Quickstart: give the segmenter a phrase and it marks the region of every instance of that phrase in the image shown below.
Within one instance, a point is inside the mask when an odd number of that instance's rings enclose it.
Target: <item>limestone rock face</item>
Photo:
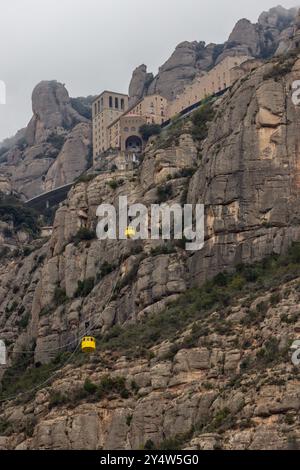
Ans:
[[[201,201],[207,206],[207,242],[205,248],[190,259],[192,270],[200,280],[209,272],[213,275],[217,272],[222,271],[234,263],[248,263],[260,257],[262,253],[282,252],[291,241],[298,238],[300,233],[299,215],[300,211],[298,192],[298,164],[299,156],[297,151],[299,136],[298,130],[300,119],[299,108],[293,105],[291,97],[291,83],[298,78],[300,63],[298,58],[290,73],[277,82],[273,79],[263,80],[264,76],[271,71],[273,66],[268,64],[257,69],[245,82],[236,84],[221,106],[225,112],[221,111],[217,115],[204,147],[203,165],[196,173],[191,181],[189,199],[194,202]]]
[[[156,77],[151,82],[151,75],[146,73],[146,66],[142,65],[134,71],[129,90],[132,104],[145,94],[158,93],[171,100],[197,77],[228,56],[243,56],[247,55],[263,59],[283,54],[289,51],[294,30],[294,24],[297,14],[297,8],[286,9],[278,6],[260,15],[258,22],[254,24],[246,19],[239,20],[234,27],[227,41],[223,44],[206,44],[202,42],[184,42],[179,44],[171,56],[160,69]]]
[[[243,55],[244,54],[253,56],[257,58],[265,58],[273,56],[274,54],[279,55],[288,51],[289,47],[289,40],[293,33],[294,22],[297,15],[297,8],[286,9],[280,6],[268,10],[268,12],[263,12],[260,16],[257,23],[253,25],[248,19],[242,19],[238,21],[224,46],[224,50],[217,60],[219,62],[227,56]]]
[[[26,129],[17,140],[10,140],[8,150],[4,155],[0,164],[0,171],[11,178],[12,188],[25,198],[29,199],[48,190],[72,181],[84,171],[91,163],[91,123],[88,117],[88,99],[82,103],[79,99],[71,99],[64,85],[54,81],[42,82],[35,87],[32,97],[33,116]]]
[[[77,113],[77,112],[71,105],[69,95],[64,85],[55,81],[43,81],[38,84],[33,91],[32,96],[32,102],[33,116],[26,130],[25,138],[29,146],[30,145],[37,144],[45,141],[51,131],[57,128],[69,129],[79,122],[86,122],[85,118]]]
[[[196,42],[188,43],[190,42],[183,42],[177,46],[173,54],[162,67],[160,67],[158,75],[151,84],[148,90],[148,94],[158,93],[169,99],[175,98],[177,94],[183,90],[184,86],[195,78],[196,72],[196,60],[198,43]]]
[[[228,299],[218,284],[216,294],[221,300],[218,309],[203,310],[198,290],[189,291],[195,300],[194,304],[177,302],[180,296],[218,273],[261,260],[269,255],[284,254],[293,241],[300,240],[299,155],[300,107],[293,105],[291,83],[299,77],[300,57],[294,56],[282,61],[270,61],[250,72],[213,103],[214,117],[207,125],[207,135],[201,140],[196,139],[192,122],[179,121],[149,140],[143,160],[136,170],[101,173],[84,182],[77,182],[56,213],[52,236],[48,241],[36,240],[31,249],[0,257],[0,336],[8,342],[9,369],[22,350],[31,351],[29,366],[61,367],[50,381],[26,401],[11,401],[0,407],[1,426],[0,447],[6,449],[139,449],[151,440],[156,447],[167,439],[183,439],[181,445],[188,449],[285,449],[299,446],[299,370],[292,365],[289,347],[299,335],[299,279],[296,269],[293,280],[283,277],[282,284],[256,290],[245,290],[245,298]],[[118,197],[127,195],[129,204],[180,203],[205,204],[205,244],[201,251],[187,252],[182,243],[166,245],[160,240],[98,240],[95,234],[98,206],[103,203],[113,204],[118,210]],[[60,364],[64,352],[76,352],[80,339],[90,327],[99,340],[99,347],[95,355],[81,361],[76,354]],[[84,386],[86,379],[98,384],[108,383],[107,374],[120,385],[95,395],[85,393]],[[79,122],[64,138],[63,148],[79,134],[85,149],[88,141],[88,126]],[[143,335],[131,336],[134,324],[148,321],[151,346],[143,343]],[[172,332],[162,339],[156,331],[162,315],[161,329],[168,326]],[[25,150],[15,149],[9,156],[9,165],[13,164]],[[51,151],[50,142],[31,148],[30,152]],[[176,318],[191,321],[180,329],[171,321]],[[213,283],[207,298],[209,306],[214,293]],[[167,318],[162,314],[168,305],[173,309]],[[128,328],[128,336],[121,337],[122,328]],[[57,184],[54,173],[47,183]],[[1,225],[3,235],[9,227]],[[132,349],[126,350],[128,340]]]
[[[0,174],[0,193],[6,194],[6,195],[11,193],[12,191],[12,187],[11,182],[8,176]]]
[[[247,54],[254,56],[257,56],[259,53],[258,47],[259,43],[259,37],[256,26],[246,19],[242,19],[238,21],[229,37],[228,42],[231,45],[237,45],[235,44],[245,45],[248,49]]]
[[[146,94],[147,94],[149,84],[153,79],[153,73],[147,73],[147,66],[143,64],[134,70],[131,81],[129,87],[129,94],[130,98],[129,102],[129,106],[132,106]]]
[[[234,316],[238,313],[246,316],[250,311],[239,303],[234,307],[234,314],[226,311],[213,313],[206,321],[202,320],[193,325],[193,332],[199,331],[198,345],[185,348],[183,344],[188,332],[184,332],[171,343],[159,344],[150,351],[149,358],[139,357],[130,358],[119,353],[99,352],[82,365],[68,364],[29,400],[7,402],[0,410],[1,421],[6,424],[6,432],[0,438],[0,448],[4,450],[27,449],[138,450],[151,440],[155,448],[166,440],[178,440],[185,450],[278,450],[297,449],[300,438],[298,416],[300,408],[299,377],[290,361],[289,353],[283,350],[282,355],[274,356],[267,367],[260,364],[258,371],[255,359],[266,339],[293,338],[294,326],[291,322],[282,324],[280,317],[283,311],[288,318],[299,312],[299,278],[284,285],[279,289],[278,294],[288,292],[276,306],[267,308],[263,319],[257,324],[249,324],[246,330]],[[83,385],[87,379],[95,385],[107,380],[108,375],[111,380],[123,378],[124,388],[122,393],[112,389],[105,397],[83,394]],[[215,332],[216,325],[224,319],[227,314],[227,333]],[[258,297],[254,300],[259,304],[266,297]],[[205,321],[206,333],[200,333]]]
[[[87,123],[82,123],[76,125],[68,134],[61,151],[52,166],[50,167],[45,179],[45,189],[50,190],[63,185],[73,182],[78,177],[79,177],[91,162],[91,143],[92,139],[91,132],[91,126]]]

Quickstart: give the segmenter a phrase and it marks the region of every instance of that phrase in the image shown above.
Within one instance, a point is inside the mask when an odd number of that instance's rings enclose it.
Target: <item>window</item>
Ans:
[[[95,103],[94,106],[94,115],[98,114],[97,113],[97,103]]]
[[[113,100],[112,96],[109,96],[109,107],[112,108],[113,106]]]
[[[121,99],[121,109],[124,110],[124,99]]]
[[[135,127],[131,127],[131,131],[134,132],[136,131],[136,128]]]
[[[126,126],[124,129],[124,132],[128,132],[129,130],[128,126],[127,128]]]
[[[119,107],[119,100],[116,96],[115,101],[115,108],[118,109]]]

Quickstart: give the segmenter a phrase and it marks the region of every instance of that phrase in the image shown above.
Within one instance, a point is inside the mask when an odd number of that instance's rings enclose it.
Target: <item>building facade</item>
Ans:
[[[93,150],[94,162],[98,156],[110,149],[118,149],[124,152],[139,152],[142,150],[143,142],[139,129],[144,124],[157,124],[161,125],[168,117],[167,111],[168,105],[168,100],[157,94],[145,97],[128,110],[128,96],[119,93],[104,91],[93,103]]]
[[[139,130],[143,124],[156,124],[161,125],[186,109],[200,102],[207,97],[227,89],[238,79],[259,65],[257,61],[247,56],[227,57],[208,72],[199,77],[172,101],[168,102],[168,100],[158,94],[146,96],[129,109],[128,104],[128,95],[105,91],[93,102],[93,146],[94,162],[102,153],[111,149],[120,152],[124,155],[141,153],[144,143]]]
[[[158,94],[145,97],[126,111],[107,127],[107,148],[104,150],[113,149],[118,149],[122,151],[133,152],[141,152],[143,145],[143,140],[139,130],[142,125],[147,124],[161,124],[168,119],[167,109],[168,105],[168,101]]]
[[[108,142],[109,148],[118,149],[122,151],[135,152],[141,152],[143,145],[143,140],[139,130],[141,126],[147,123],[146,119],[143,115],[128,114],[126,113],[119,118],[113,123],[108,127]]]
[[[250,59],[248,56],[241,56],[239,57],[227,57],[221,62],[208,72],[199,77],[190,85],[185,88],[183,92],[176,96],[176,97],[173,101],[169,102],[167,113],[169,118],[172,118],[185,109],[199,102],[209,96],[224,90],[232,85],[236,79],[236,74],[233,69],[238,68],[241,64]]]
[[[168,119],[168,100],[160,95],[156,94],[152,95],[146,96],[138,102],[131,108],[125,113],[128,115],[136,115],[143,116],[146,120],[147,124],[161,124]]]
[[[94,159],[109,148],[108,137],[107,130],[110,124],[114,122],[119,117],[128,109],[128,95],[108,91],[104,91],[101,95],[97,97],[92,106],[93,134],[93,153]]]

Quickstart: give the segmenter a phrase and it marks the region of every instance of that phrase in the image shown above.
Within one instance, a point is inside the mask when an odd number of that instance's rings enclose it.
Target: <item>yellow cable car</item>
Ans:
[[[83,337],[81,343],[81,348],[82,352],[91,353],[95,351],[96,349],[96,339],[93,337],[85,336],[87,337]]]
[[[126,228],[125,232],[125,236],[129,238],[133,237],[134,235],[135,237],[136,232],[134,228],[130,226]]]

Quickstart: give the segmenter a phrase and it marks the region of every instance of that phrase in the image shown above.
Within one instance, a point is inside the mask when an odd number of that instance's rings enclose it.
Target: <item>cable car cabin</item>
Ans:
[[[82,352],[90,353],[95,352],[96,348],[96,341],[94,337],[86,336],[87,337],[83,337],[81,343],[81,348]]]
[[[130,227],[127,227],[125,231],[125,235],[127,238],[131,238],[131,237],[135,236],[136,233],[134,228],[129,226]]]

